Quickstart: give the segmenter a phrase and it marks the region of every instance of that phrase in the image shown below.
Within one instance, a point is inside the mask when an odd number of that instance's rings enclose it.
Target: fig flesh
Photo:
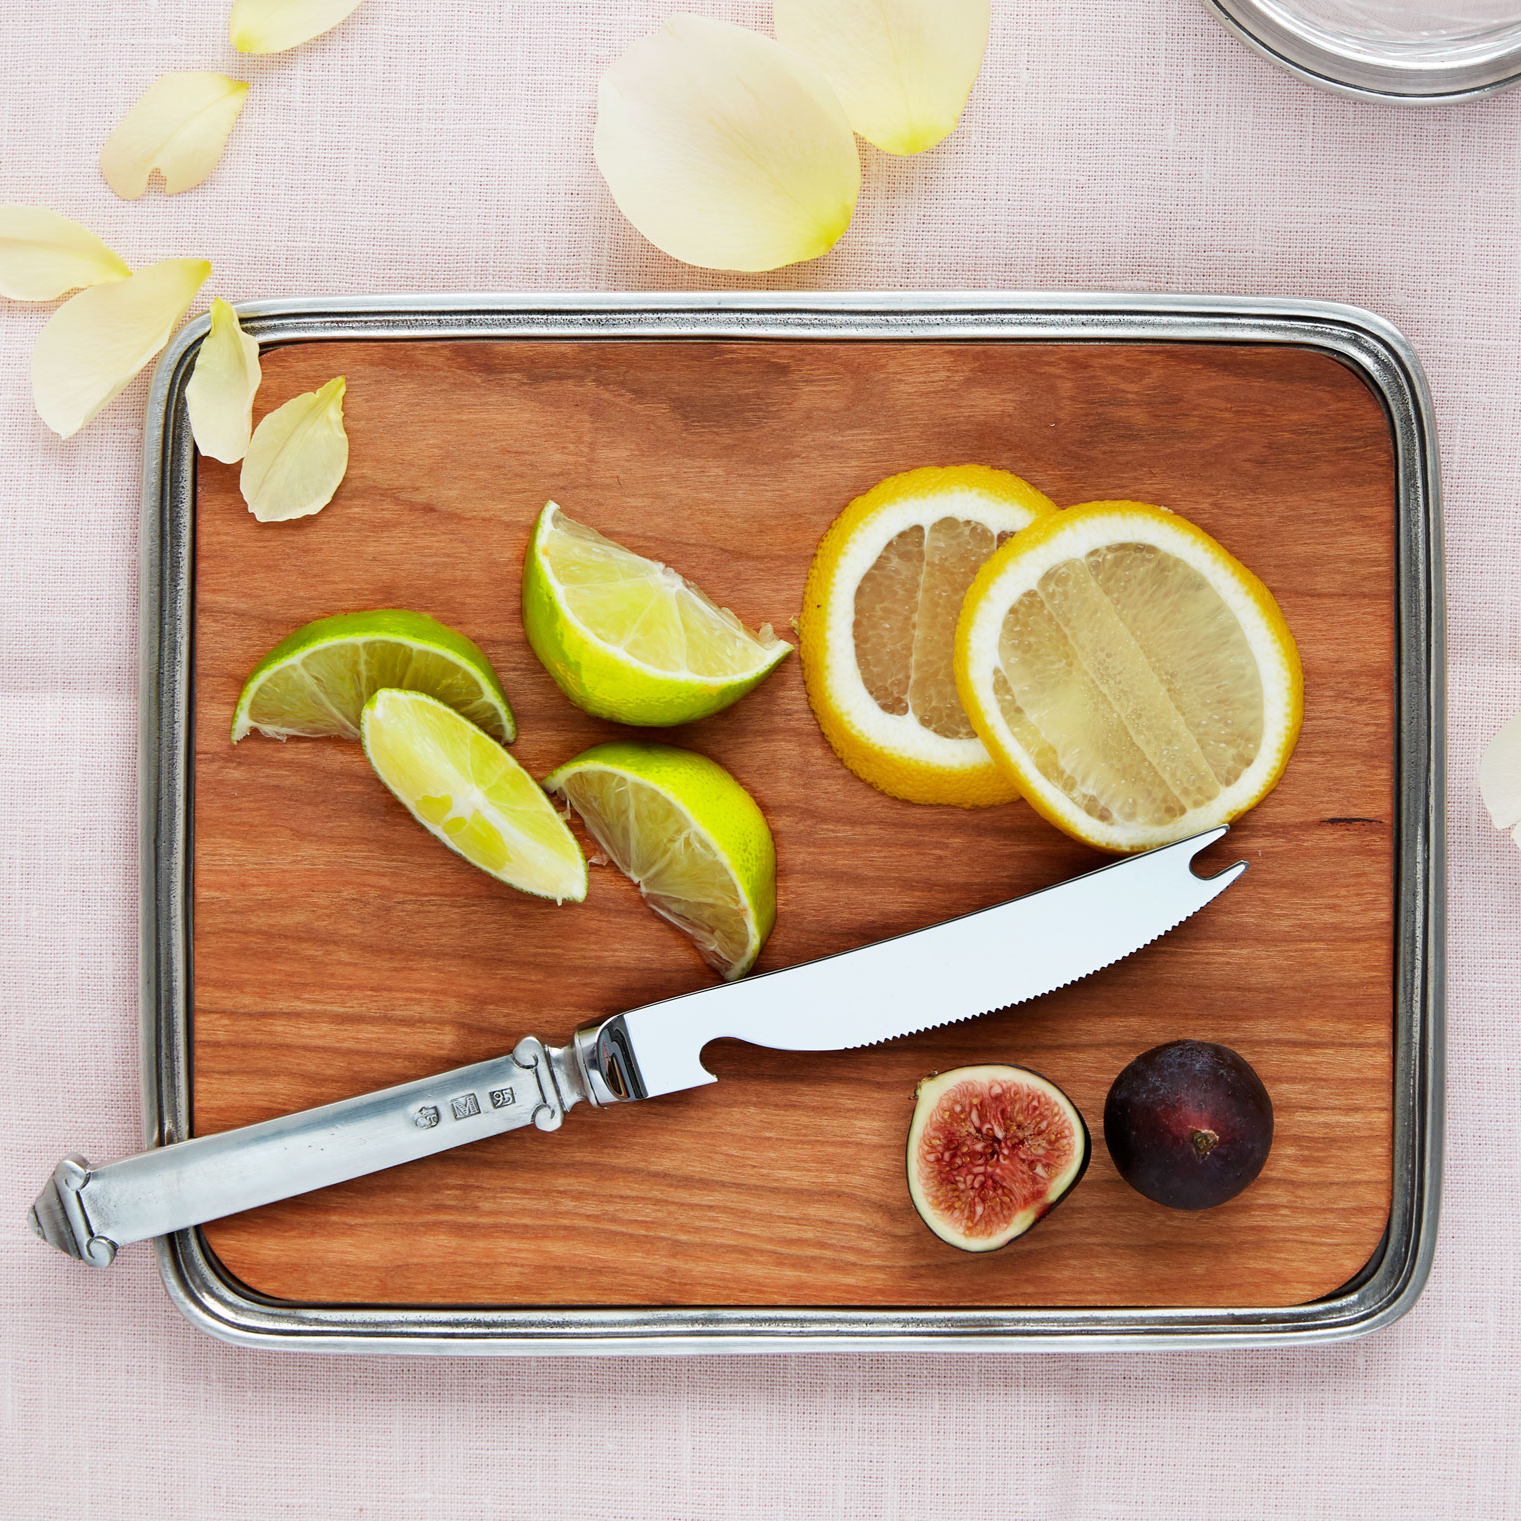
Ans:
[[[1103,1124],[1106,1145],[1122,1178],[1145,1197],[1178,1210],[1200,1210],[1220,1205],[1243,1191],[1261,1172],[1273,1139],[1273,1109],[1267,1090],[1250,1064],[1231,1048],[1209,1042],[1178,1040],[1150,1049],[1134,1059],[1117,1077],[1106,1099]]]
[[[1055,1084],[1033,1072],[1013,1066],[989,1065],[960,1068],[927,1077],[919,1084],[907,1146],[908,1186],[916,1210],[934,1233],[954,1247],[975,1252],[994,1250],[1024,1234],[1070,1192],[1088,1167],[1090,1135],[1077,1107]]]

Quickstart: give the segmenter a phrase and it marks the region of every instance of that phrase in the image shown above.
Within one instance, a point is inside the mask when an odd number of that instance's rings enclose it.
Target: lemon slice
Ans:
[[[1132,502],[1095,502],[1043,519],[997,552],[979,573],[967,597],[956,636],[956,672],[961,698],[978,732],[1031,804],[1049,820],[1089,845],[1121,853],[1151,848],[1226,822],[1256,804],[1277,782],[1293,749],[1302,717],[1302,673],[1294,640],[1270,592],[1243,566],[1196,526],[1158,507]]]
[[[764,625],[754,633],[669,567],[636,554],[569,518],[551,501],[540,514],[526,554],[522,591],[523,618],[530,645],[566,695],[586,712],[618,722],[644,726],[670,726],[705,717],[732,704],[766,677],[792,648]]]
[[[1017,476],[986,466],[922,468],[889,477],[847,507],[822,538],[809,571],[799,628],[802,666],[809,699],[826,738],[849,770],[885,793],[914,802],[982,806],[1010,801],[1018,791],[993,762],[963,711],[953,676],[954,631],[964,595],[978,569],[999,544],[1042,515],[1056,511],[1054,502]]]
[[[562,765],[545,780],[545,789],[565,795],[614,864],[637,883],[650,908],[692,937],[705,962],[729,981],[750,970],[775,922],[775,846],[765,818],[749,794],[726,770],[704,756],[668,745],[623,741],[598,745]]]
[[[445,702],[505,744],[516,738],[515,719],[500,683],[484,653],[469,638],[424,614],[405,610],[377,610],[326,617],[299,627],[264,656],[244,684],[234,714],[231,735],[234,744],[254,729],[275,738],[335,736],[358,738],[362,708],[374,692],[386,687],[425,691]]]
[[[528,773],[493,739],[451,707],[422,692],[386,688],[376,692],[362,709],[361,734],[364,751],[380,778],[426,829],[471,863],[509,886],[556,901],[582,901],[587,891],[587,867],[580,850],[558,811]]]

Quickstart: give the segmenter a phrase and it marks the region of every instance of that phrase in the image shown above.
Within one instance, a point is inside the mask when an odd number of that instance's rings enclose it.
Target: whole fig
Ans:
[[[1273,1109],[1267,1090],[1250,1064],[1231,1048],[1210,1042],[1178,1040],[1151,1049],[1136,1057],[1116,1078],[1106,1100],[1103,1121],[1105,1143],[1121,1176],[1136,1190],[1156,1202],[1182,1211],[1212,1208],[1236,1196],[1258,1176],[1268,1156],[1273,1136]]]

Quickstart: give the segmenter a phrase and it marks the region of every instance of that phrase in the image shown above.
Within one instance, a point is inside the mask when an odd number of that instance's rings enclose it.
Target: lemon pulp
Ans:
[[[861,580],[854,597],[853,633],[857,663],[868,694],[885,714],[910,715],[931,732],[952,739],[973,739],[975,733],[956,695],[953,669],[954,633],[962,602],[978,569],[1011,532],[995,532],[984,523],[948,516],[902,530],[891,540]]]
[[[1021,734],[1039,770],[1091,816],[1160,827],[1210,803],[1236,782],[1259,752],[1263,733],[1263,687],[1258,665],[1239,621],[1203,574],[1153,545],[1120,542],[1056,564],[1010,607],[1001,629],[995,691],[1011,729]]]

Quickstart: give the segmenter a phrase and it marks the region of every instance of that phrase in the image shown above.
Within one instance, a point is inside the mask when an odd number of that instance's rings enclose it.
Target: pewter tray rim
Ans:
[[[418,295],[256,301],[238,307],[243,326],[264,345],[337,339],[748,339],[1258,343],[1316,348],[1354,369],[1382,401],[1395,438],[1397,543],[1394,1173],[1389,1225],[1379,1249],[1359,1276],[1327,1298],[1296,1307],[975,1309],[611,1308],[320,1305],[268,1300],[228,1277],[195,1229],[157,1242],[158,1263],[172,1302],[197,1327],[241,1346],[352,1353],[633,1355],[773,1352],[1103,1350],[1302,1344],[1346,1339],[1392,1323],[1412,1307],[1429,1275],[1438,1224],[1443,1129],[1445,924],[1444,629],[1439,474],[1430,393],[1410,342],[1382,317],[1344,304],[1255,297],[1085,293],[792,293]],[[160,359],[149,394],[144,448],[140,686],[141,1012],[145,1141],[153,1147],[187,1136],[190,1116],[191,772],[194,454],[182,393],[210,319],[189,323]]]

